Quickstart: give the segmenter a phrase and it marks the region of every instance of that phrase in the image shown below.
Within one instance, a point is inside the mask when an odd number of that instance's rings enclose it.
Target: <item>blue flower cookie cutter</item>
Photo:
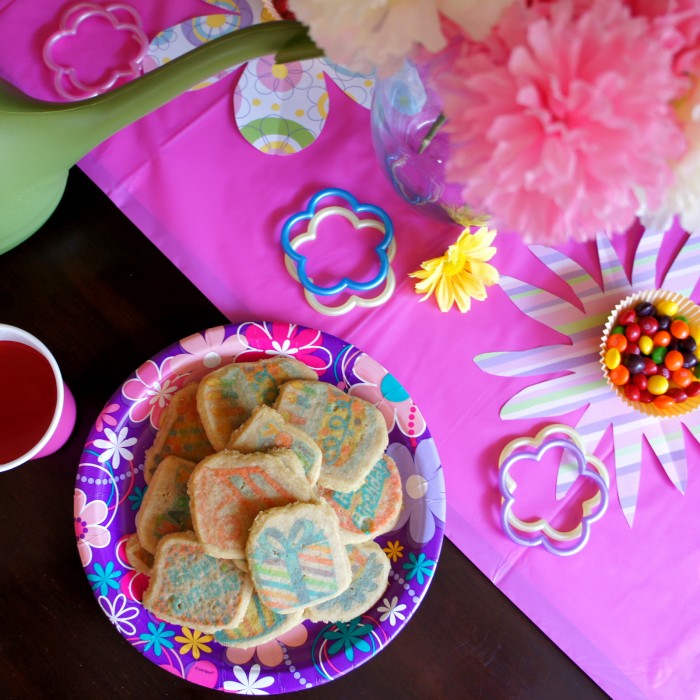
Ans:
[[[396,249],[393,224],[384,210],[372,204],[362,204],[349,192],[336,188],[329,188],[320,191],[311,199],[306,209],[291,216],[285,223],[282,230],[281,239],[287,269],[292,277],[302,285],[307,300],[317,311],[330,315],[338,315],[349,311],[357,306],[367,307],[376,306],[388,300],[395,288],[395,279],[391,265]],[[373,248],[380,262],[378,273],[369,281],[359,281],[344,277],[333,285],[323,286],[315,283],[307,274],[307,258],[297,250],[305,243],[316,239],[318,227],[322,221],[331,216],[341,216],[350,221],[356,230],[371,228],[383,233],[381,241]],[[362,297],[353,294],[342,304],[334,306],[324,304],[318,297],[329,297],[345,292],[367,292],[378,288],[383,284],[383,288],[380,294],[372,298]],[[292,229],[303,220],[308,222],[306,230],[292,238]],[[341,199],[350,206],[331,205],[318,207],[326,199]],[[371,214],[371,218],[360,219],[358,214]]]
[[[585,447],[579,434],[567,425],[554,424],[544,428],[533,438],[520,437],[505,445],[499,458],[499,487],[501,494],[501,524],[506,535],[517,544],[530,547],[541,546],[549,553],[560,556],[568,556],[580,552],[589,540],[592,524],[603,516],[607,509],[609,498],[609,475],[601,460],[585,452]],[[595,495],[583,502],[581,522],[575,527],[566,531],[558,530],[541,518],[525,521],[514,514],[516,481],[509,472],[515,463],[525,460],[539,462],[548,450],[557,447],[561,448],[575,457],[578,474],[592,480],[597,488]]]

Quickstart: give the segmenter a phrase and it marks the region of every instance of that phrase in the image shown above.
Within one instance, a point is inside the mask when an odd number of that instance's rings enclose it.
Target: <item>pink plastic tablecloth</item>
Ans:
[[[81,161],[80,166],[141,229],[233,323],[248,320],[290,321],[330,332],[367,351],[397,378],[420,408],[436,441],[447,481],[447,535],[488,577],[605,690],[615,698],[692,697],[700,686],[700,608],[694,599],[700,575],[700,536],[696,522],[700,501],[700,455],[689,424],[663,447],[658,431],[648,426],[621,433],[614,445],[607,420],[592,426],[583,379],[579,403],[569,387],[560,408],[536,409],[545,399],[535,396],[503,418],[501,408],[520,391],[547,378],[567,376],[574,367],[563,350],[576,340],[576,329],[565,335],[566,312],[557,331],[544,324],[543,309],[555,307],[558,295],[577,307],[576,297],[600,294],[595,285],[603,279],[626,295],[624,270],[629,278],[636,253],[638,282],[656,286],[670,267],[669,279],[690,294],[697,276],[696,242],[673,230],[664,237],[643,237],[640,229],[614,238],[610,247],[601,242],[602,265],[595,243],[571,244],[554,251],[527,248],[514,233],[500,232],[494,261],[505,280],[467,314],[440,313],[432,301],[420,303],[407,274],[451,244],[459,230],[421,218],[400,199],[379,169],[371,144],[369,113],[331,84],[329,120],[319,138],[308,149],[286,158],[262,154],[246,143],[234,126],[232,98],[237,72],[206,89],[187,93],[105,142]],[[581,553],[567,558],[553,557],[539,548],[520,548],[505,537],[498,520],[497,462],[500,451],[509,440],[558,422],[582,426],[612,474],[610,507]],[[361,201],[383,206],[393,220],[398,247],[394,264],[398,287],[389,302],[375,309],[357,309],[340,318],[321,315],[309,307],[298,284],[286,272],[278,238],[284,221],[324,187],[345,188]],[[19,0],[0,3],[0,75],[37,97],[56,100],[49,73],[41,60],[41,48],[66,4],[53,0],[40,4]],[[181,0],[166,3],[135,2],[148,37],[187,18],[220,11],[198,0]],[[546,346],[555,347],[538,365],[536,356],[518,352]],[[486,353],[511,352],[511,365],[504,359]]]

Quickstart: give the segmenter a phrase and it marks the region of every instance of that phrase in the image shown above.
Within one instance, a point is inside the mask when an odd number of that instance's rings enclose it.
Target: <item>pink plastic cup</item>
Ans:
[[[0,345],[7,341],[27,346],[38,352],[48,364],[55,383],[55,399],[52,416],[45,431],[21,454],[0,462],[0,472],[7,471],[23,464],[30,460],[49,455],[63,446],[70,436],[76,421],[76,408],[74,398],[64,382],[56,360],[46,346],[38,339],[24,330],[10,325],[0,324]],[[24,412],[22,421],[39,421],[38,416]],[[0,440],[11,438],[7,435],[3,436],[3,431],[9,428],[0,424]],[[3,399],[3,387],[0,387],[0,401],[8,399]],[[36,435],[37,424],[29,426]],[[0,348],[0,363],[3,356]],[[41,431],[43,425],[37,429]],[[11,411],[12,407],[6,407]]]

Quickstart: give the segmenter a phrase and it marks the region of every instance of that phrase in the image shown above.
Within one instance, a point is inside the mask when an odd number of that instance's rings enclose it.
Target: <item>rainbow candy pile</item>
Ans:
[[[607,340],[603,360],[611,383],[623,390],[625,396],[629,401],[651,404],[663,412],[675,404],[686,402],[688,398],[700,396],[700,371],[698,341],[687,317],[678,314],[678,303],[670,300],[662,300],[655,304],[649,301],[641,301],[634,306],[621,310]]]

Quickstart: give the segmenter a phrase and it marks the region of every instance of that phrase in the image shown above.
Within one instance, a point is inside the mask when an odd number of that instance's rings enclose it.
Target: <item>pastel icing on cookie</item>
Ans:
[[[244,423],[251,415],[255,407],[261,404],[272,405],[277,397],[280,385],[292,379],[304,379],[308,381],[318,381],[318,375],[309,367],[291,358],[279,356],[255,362],[229,364],[208,374],[201,380],[197,394],[197,407],[207,435],[211,443],[217,451],[225,448],[233,431]]]
[[[326,488],[345,492],[354,491],[360,487],[371,469],[381,458],[388,444],[388,435],[385,421],[378,409],[370,403],[347,394],[329,383],[292,380],[281,386],[275,408],[285,420],[304,431],[314,439],[321,448],[323,460],[318,484]]]
[[[242,452],[268,451],[274,448],[286,448],[291,450],[297,455],[301,462],[307,479],[312,486],[316,484],[321,470],[322,456],[321,450],[314,440],[306,433],[290,424],[273,408],[263,405],[255,409],[247,422],[233,433],[227,447]]]
[[[224,646],[240,648],[247,648],[265,643],[286,632],[302,622],[303,618],[303,611],[299,611],[285,615],[274,612],[265,606],[254,591],[242,622],[236,628],[218,631],[214,636],[215,640]]]
[[[133,569],[144,574],[150,575],[154,560],[153,554],[147,551],[142,547],[139,539],[137,533],[133,533],[126,541],[125,550],[127,560]]]
[[[245,557],[245,547],[250,527],[260,511],[298,501],[309,501],[312,496],[311,487],[303,477],[295,474],[277,457],[263,453],[244,454],[237,452],[224,450],[201,461],[194,470],[189,482],[190,505],[194,529],[207,552],[213,556],[234,559]]]
[[[198,387],[198,382],[187,385],[173,394],[170,403],[162,414],[160,426],[152,446],[145,452],[144,477],[148,484],[160,462],[168,455],[173,455],[196,462],[215,452],[207,436],[198,412],[196,399]]]
[[[305,617],[314,622],[347,622],[369,610],[380,598],[386,589],[390,570],[390,561],[381,547],[376,542],[366,542],[358,545],[348,545],[347,550],[351,565],[352,579],[348,588],[336,597],[306,610]]]
[[[192,523],[188,491],[189,479],[196,465],[191,461],[170,455],[160,462],[144,495],[136,521],[137,533],[141,544],[147,552],[155,553],[158,542],[165,535],[192,529]]]
[[[337,516],[331,507],[326,504],[297,503],[284,507],[276,508],[260,513],[251,529],[246,548],[246,555],[252,580],[262,603],[273,611],[282,614],[288,614],[336,597],[350,585],[351,569],[348,555],[340,540]]]
[[[391,457],[384,455],[372,468],[360,488],[351,492],[335,491],[318,487],[318,496],[326,500],[338,515],[342,540],[347,543],[371,540],[393,528],[401,512],[403,501],[401,478],[398,468]]]
[[[303,466],[299,458],[292,450],[283,448],[273,448],[266,451],[265,452],[279,459],[290,471],[293,474],[300,479],[307,481]]]
[[[193,532],[170,534],[159,541],[149,584],[143,596],[144,606],[157,617],[169,623],[188,627],[212,634],[222,629],[237,627],[243,619],[253,592],[251,578],[231,561],[212,557],[207,554]]]

